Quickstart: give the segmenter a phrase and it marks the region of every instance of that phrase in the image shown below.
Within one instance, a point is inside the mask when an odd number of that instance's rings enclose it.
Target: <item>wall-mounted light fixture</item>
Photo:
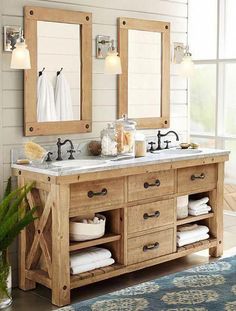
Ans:
[[[109,74],[120,74],[122,73],[120,57],[119,57],[117,52],[114,46],[114,40],[111,40],[109,36],[98,35],[96,41],[96,57],[100,59],[105,59],[104,68],[104,73]]]
[[[12,52],[11,63],[10,67],[14,69],[29,69],[31,68],[29,51],[27,48],[23,34],[22,28],[19,26],[4,26],[4,51],[7,52]]]
[[[194,69],[194,64],[192,60],[192,55],[189,51],[189,47],[187,44],[186,46],[182,43],[176,43],[175,41],[174,45],[174,49],[173,62],[176,64],[180,64],[180,75],[186,77],[191,77],[193,73]]]

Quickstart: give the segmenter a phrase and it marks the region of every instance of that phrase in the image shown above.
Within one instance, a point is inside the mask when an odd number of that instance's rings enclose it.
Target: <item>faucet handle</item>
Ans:
[[[171,141],[167,140],[166,140],[163,142],[167,144],[166,145],[165,149],[169,149],[169,143],[171,143]]]
[[[73,149],[69,149],[71,150],[67,150],[67,153],[70,153],[70,155],[68,159],[68,160],[72,160],[75,159],[73,155],[73,153],[77,152]]]
[[[45,161],[47,162],[51,162],[52,161],[51,157],[53,154],[53,152],[49,152],[48,151],[47,156]]]
[[[147,143],[151,146],[149,150],[150,151],[154,151],[153,145],[157,144],[156,143],[152,141]]]

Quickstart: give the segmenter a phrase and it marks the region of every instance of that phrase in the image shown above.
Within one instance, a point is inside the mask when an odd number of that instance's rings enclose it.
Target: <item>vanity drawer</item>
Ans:
[[[172,199],[170,200],[165,200],[152,203],[129,207],[128,210],[128,233],[132,233],[147,230],[153,228],[157,228],[166,225],[174,223],[174,200]]]
[[[133,201],[150,198],[174,193],[174,170],[167,170],[165,171],[161,171],[131,176],[128,177],[128,202]]]
[[[196,190],[207,190],[212,189],[216,187],[217,179],[217,173],[216,166],[215,164],[212,164],[208,165],[204,165],[178,169],[178,191],[179,193],[188,192],[188,191],[192,192]]]
[[[128,239],[128,265],[132,264],[145,261],[150,259],[169,254],[173,252],[173,247],[174,229],[169,229],[145,235],[139,237]]]
[[[124,201],[124,178],[116,178],[114,179],[101,180],[97,181],[80,183],[72,184],[70,189],[71,191],[71,200],[70,209],[75,211],[79,207],[91,207],[104,206],[116,204],[122,204]]]

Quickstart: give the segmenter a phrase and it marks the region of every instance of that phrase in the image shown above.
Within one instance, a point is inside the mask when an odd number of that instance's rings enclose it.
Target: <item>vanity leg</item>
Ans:
[[[70,190],[69,185],[58,185],[52,184],[51,189],[53,197],[52,216],[52,303],[58,306],[62,306],[70,304],[70,278],[69,255],[69,214],[70,194]]]
[[[36,287],[36,283],[26,278],[26,258],[28,250],[29,242],[27,239],[27,228],[26,228],[20,232],[18,241],[19,243],[18,251],[19,251],[18,263],[19,267],[19,288],[26,291],[27,290],[31,290],[35,288]],[[24,178],[20,176],[18,176],[18,187],[23,187],[24,185]]]
[[[212,248],[209,250],[209,254],[213,257],[220,257],[223,253],[223,207],[224,185],[224,163],[222,162],[218,163],[217,186],[216,190],[212,191],[210,195],[212,204],[214,207],[214,217],[210,219],[210,229],[213,235],[213,236],[217,237],[217,246]]]

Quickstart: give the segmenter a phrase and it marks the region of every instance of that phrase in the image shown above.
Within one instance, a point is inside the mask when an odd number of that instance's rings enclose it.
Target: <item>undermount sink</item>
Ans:
[[[108,161],[99,160],[93,159],[95,160],[85,159],[77,159],[75,160],[70,160],[60,161],[52,163],[52,165],[56,167],[67,168],[86,168],[102,166],[108,163]]]
[[[194,149],[168,149],[161,151],[161,153],[170,154],[182,155],[189,154],[197,154],[202,152],[202,150]]]

